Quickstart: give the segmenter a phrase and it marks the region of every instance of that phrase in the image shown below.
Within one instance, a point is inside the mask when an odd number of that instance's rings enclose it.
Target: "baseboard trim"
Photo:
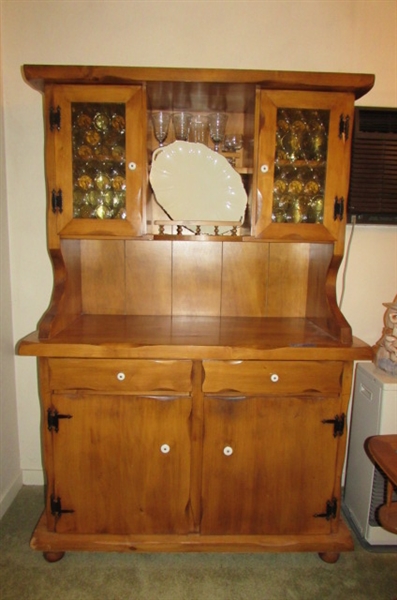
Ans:
[[[42,470],[38,469],[24,469],[22,472],[22,477],[23,485],[44,485],[44,475]]]
[[[129,553],[142,552],[226,552],[314,552],[319,553],[323,561],[330,563],[335,562],[338,558],[339,552],[354,551],[354,541],[348,528],[342,520],[335,524],[336,532],[320,534],[260,535],[214,535],[186,534],[120,534],[98,533],[55,532],[44,511],[34,532],[30,544],[31,548],[52,556],[45,557],[50,563],[62,558],[64,552],[70,551],[125,552]]]
[[[9,485],[6,491],[1,495],[0,500],[0,519],[2,518],[8,509],[11,505],[18,493],[22,487],[23,481],[22,471],[19,471],[13,482]]]

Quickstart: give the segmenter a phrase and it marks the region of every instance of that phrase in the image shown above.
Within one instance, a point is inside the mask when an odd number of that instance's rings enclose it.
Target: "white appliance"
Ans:
[[[390,375],[379,369],[372,363],[358,363],[356,372],[351,419],[350,441],[347,462],[344,501],[344,507],[357,531],[362,538],[370,545],[397,545],[397,536],[383,529],[378,523],[375,516],[377,508],[384,503],[385,478],[368,457],[364,449],[364,443],[367,438],[374,435],[389,434],[397,434],[397,378]]]

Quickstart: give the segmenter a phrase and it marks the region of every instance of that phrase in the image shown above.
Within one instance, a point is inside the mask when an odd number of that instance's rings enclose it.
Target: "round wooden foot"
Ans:
[[[336,552],[321,552],[320,551],[319,556],[324,562],[332,564],[337,562],[339,558],[340,554]]]
[[[64,557],[65,552],[44,552],[43,555],[46,561],[50,563],[52,563],[56,562],[60,560]]]

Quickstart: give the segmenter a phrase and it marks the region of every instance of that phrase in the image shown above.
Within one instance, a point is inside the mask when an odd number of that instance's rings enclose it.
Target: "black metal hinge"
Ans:
[[[333,497],[332,499],[327,501],[326,506],[326,511],[323,513],[317,513],[313,515],[316,518],[324,518],[328,521],[336,518],[337,510],[337,502],[336,498]]]
[[[62,190],[58,190],[58,192],[55,191],[57,190],[52,190],[51,199],[52,213],[58,213],[56,212],[62,213],[63,211],[63,205]]]
[[[61,499],[60,497],[56,497],[53,495],[51,495],[50,504],[51,510],[51,514],[55,516],[61,516],[61,514],[69,513],[73,513],[76,511],[72,510],[62,509],[61,503]]]
[[[48,409],[47,414],[47,422],[48,430],[50,431],[54,430],[56,432],[60,431],[59,430],[59,419],[68,419],[72,418],[72,415],[59,414],[57,410],[55,409]]]
[[[339,198],[336,195],[334,202],[334,219],[335,221],[338,217],[340,221],[342,221],[344,216],[344,199],[343,197]]]
[[[52,105],[50,108],[49,116],[50,130],[52,131],[57,130],[59,131],[61,127],[61,110],[59,106],[58,105],[55,109]]]
[[[344,432],[345,420],[345,415],[343,412],[341,415],[337,415],[332,419],[326,419],[322,420],[322,423],[327,424],[332,424],[334,425],[334,429],[333,436],[335,437],[342,436]]]
[[[343,140],[343,141],[347,141],[349,139],[350,127],[350,116],[341,114],[340,116],[339,125],[339,138]]]

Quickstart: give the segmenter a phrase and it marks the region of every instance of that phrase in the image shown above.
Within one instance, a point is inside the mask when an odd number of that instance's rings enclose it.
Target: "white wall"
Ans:
[[[19,68],[25,63],[86,64],[244,68],[324,71],[367,72],[376,74],[376,87],[359,103],[369,106],[397,106],[397,75],[396,0],[295,0],[125,1],[35,1],[6,0],[1,2],[4,54],[5,127],[7,189],[11,254],[13,329],[15,342],[34,328],[49,302],[52,284],[50,263],[46,251],[44,209],[45,205],[42,109],[40,95],[23,82]],[[391,301],[397,291],[397,235],[395,227],[356,227],[346,276],[345,313],[356,334],[372,344],[380,337],[384,309],[381,302]],[[16,373],[21,461],[25,483],[41,481],[38,398],[35,359],[16,357]]]
[[[1,238],[0,255],[1,259],[0,266],[0,309],[1,317],[0,378],[1,385],[0,394],[0,518],[2,517],[14,498],[22,483],[22,474],[20,463],[16,401],[15,374],[12,321],[9,248],[8,223],[5,166],[4,129],[3,118],[4,114],[2,81],[0,80],[0,217]],[[0,69],[2,64],[1,44],[0,46]]]

